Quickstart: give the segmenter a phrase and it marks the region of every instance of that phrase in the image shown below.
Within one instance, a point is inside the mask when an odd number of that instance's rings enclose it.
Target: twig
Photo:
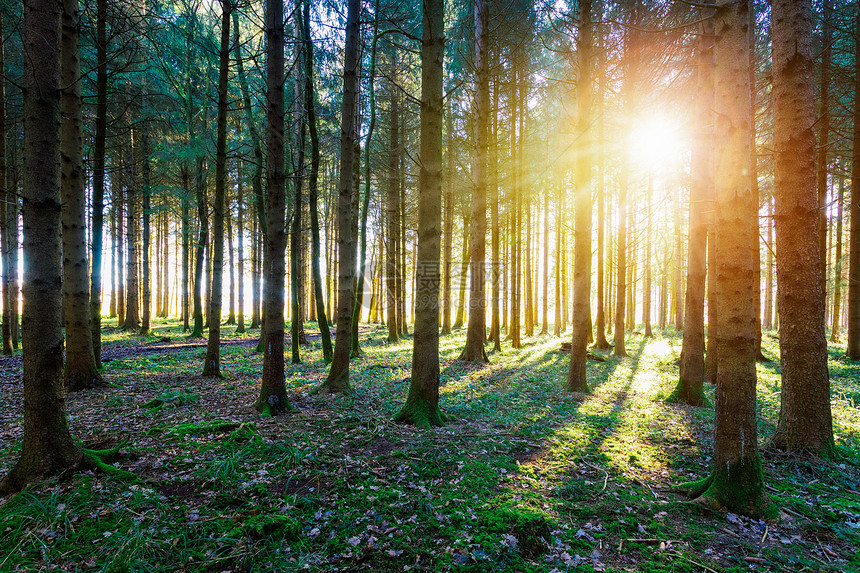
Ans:
[[[703,564],[688,558],[684,556],[677,552],[668,553],[673,556],[684,560],[696,566],[701,567],[707,571],[714,573],[718,573],[717,571]]]
[[[761,540],[761,543],[764,543],[768,533],[768,526],[769,525],[765,524],[765,530],[763,536]]]

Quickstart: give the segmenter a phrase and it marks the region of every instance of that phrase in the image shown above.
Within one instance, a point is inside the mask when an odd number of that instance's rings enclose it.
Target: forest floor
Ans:
[[[305,364],[287,365],[287,386],[297,413],[262,419],[251,407],[258,394],[262,357],[254,352],[256,331],[231,339],[221,350],[225,379],[201,378],[205,342],[188,340],[173,323],[159,322],[151,337],[135,337],[110,328],[104,330],[105,378],[117,385],[70,395],[66,400],[72,432],[87,448],[107,448],[128,441],[113,464],[138,476],[138,482],[88,471],[32,486],[17,496],[0,500],[0,571],[628,571],[860,571],[860,365],[841,359],[843,347],[831,344],[832,400],[838,457],[828,462],[762,450],[764,475],[770,497],[781,507],[780,520],[767,522],[711,511],[669,493],[667,487],[707,475],[710,467],[714,410],[665,404],[677,380],[680,338],[670,331],[648,339],[631,333],[626,341],[632,357],[587,364],[592,395],[571,394],[564,390],[568,361],[555,336],[527,337],[523,348],[490,355],[491,365],[476,367],[454,360],[464,343],[464,331],[442,338],[442,408],[457,419],[443,429],[421,430],[391,423],[408,390],[412,341],[388,345],[384,329],[370,328],[361,333],[364,356],[350,365],[354,395],[326,399],[309,394],[326,376],[317,337],[304,350]],[[0,475],[11,467],[20,452],[22,398],[20,358],[0,359]],[[759,440],[765,445],[777,425],[779,393],[779,362],[758,364]],[[777,356],[777,338],[765,333],[765,352]],[[163,407],[141,407],[160,397]]]

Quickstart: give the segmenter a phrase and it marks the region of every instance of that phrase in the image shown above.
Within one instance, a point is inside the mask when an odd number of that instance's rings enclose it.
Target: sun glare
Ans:
[[[684,134],[679,124],[673,118],[663,115],[654,115],[637,121],[630,132],[628,140],[628,151],[632,160],[639,168],[656,170],[676,165],[682,161],[686,147]]]

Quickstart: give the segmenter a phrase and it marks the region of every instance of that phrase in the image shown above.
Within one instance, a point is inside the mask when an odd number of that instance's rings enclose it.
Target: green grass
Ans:
[[[354,395],[330,399],[309,395],[326,374],[318,342],[304,349],[304,364],[287,366],[287,387],[298,414],[262,419],[250,407],[257,394],[262,360],[251,345],[222,347],[223,380],[201,378],[202,347],[133,355],[108,362],[104,375],[122,386],[85,392],[68,397],[71,429],[87,446],[104,448],[131,439],[119,466],[144,478],[143,484],[128,484],[114,477],[86,473],[38,484],[0,506],[0,571],[63,570],[145,571],[646,571],[651,572],[750,571],[752,557],[756,571],[859,571],[860,483],[860,366],[840,359],[841,347],[831,345],[833,413],[839,459],[824,461],[763,452],[763,464],[770,495],[785,510],[781,522],[766,523],[712,512],[667,493],[665,488],[709,473],[714,411],[664,403],[677,381],[681,337],[670,331],[650,339],[631,334],[626,342],[632,357],[587,364],[592,395],[572,395],[564,390],[568,360],[555,337],[526,338],[524,348],[490,355],[491,365],[478,367],[454,361],[464,342],[464,331],[441,339],[442,406],[457,422],[426,432],[390,422],[404,401],[410,376],[411,340],[388,346],[383,328],[362,333],[363,356],[350,365]],[[778,363],[759,364],[759,439],[764,445],[774,430],[778,414]],[[158,322],[153,336],[144,339],[110,330],[105,345],[155,345],[164,335],[185,343],[174,322]],[[19,450],[17,440],[0,439],[0,473],[9,468]],[[764,338],[766,354],[778,357],[777,339],[769,333]],[[166,406],[150,411],[139,406],[161,396]],[[19,431],[20,419],[0,431]]]

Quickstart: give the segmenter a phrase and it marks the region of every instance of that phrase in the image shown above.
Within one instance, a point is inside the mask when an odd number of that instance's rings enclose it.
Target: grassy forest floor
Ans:
[[[474,367],[455,361],[466,331],[442,338],[442,407],[457,419],[445,428],[426,431],[392,424],[391,419],[405,399],[410,373],[411,339],[388,346],[382,328],[362,332],[363,357],[351,363],[354,396],[323,399],[309,394],[325,375],[318,338],[304,349],[305,364],[287,366],[287,386],[298,413],[262,419],[250,406],[257,396],[262,357],[253,352],[255,331],[222,347],[224,380],[202,378],[203,341],[189,341],[173,323],[160,322],[150,338],[105,329],[105,377],[118,386],[72,394],[67,401],[72,432],[89,448],[107,448],[129,440],[114,464],[139,476],[137,483],[88,471],[33,486],[15,498],[0,499],[0,571],[547,571],[860,571],[860,365],[841,359],[842,346],[831,344],[832,399],[838,458],[829,462],[762,451],[767,490],[782,510],[780,521],[767,523],[704,509],[665,491],[665,487],[707,475],[710,465],[713,410],[664,404],[677,379],[681,337],[668,332],[650,339],[631,333],[627,343],[632,357],[588,363],[592,395],[572,395],[564,390],[568,360],[555,337],[530,337],[522,349],[492,354],[490,366]],[[0,358],[0,475],[18,458],[22,430],[20,357]],[[765,444],[775,428],[779,404],[778,362],[759,364],[759,438]],[[765,353],[777,357],[777,338],[765,334]],[[162,407],[140,407],[160,397]]]

